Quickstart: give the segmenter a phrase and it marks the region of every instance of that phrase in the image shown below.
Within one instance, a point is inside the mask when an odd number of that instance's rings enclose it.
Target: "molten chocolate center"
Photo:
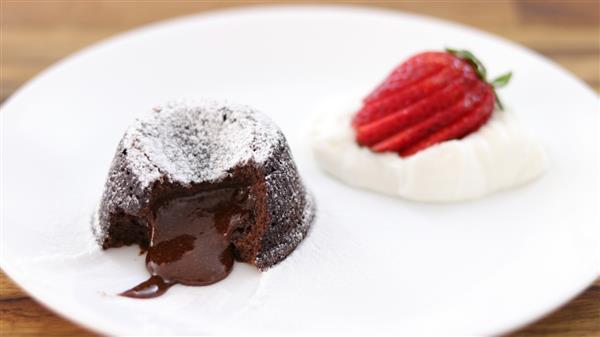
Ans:
[[[231,243],[231,234],[237,229],[248,225],[252,218],[253,203],[249,195],[248,187],[228,187],[219,189],[204,191],[185,196],[176,197],[159,204],[153,209],[154,217],[150,220],[151,230],[150,246],[146,258],[147,268],[152,276],[149,280],[121,294],[128,297],[147,298],[159,296],[175,283],[190,285],[208,285],[224,279],[231,271],[234,261],[234,249]]]

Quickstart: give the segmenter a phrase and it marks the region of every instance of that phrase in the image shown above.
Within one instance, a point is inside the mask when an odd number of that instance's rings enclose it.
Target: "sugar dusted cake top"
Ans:
[[[277,126],[266,116],[247,106],[213,101],[172,101],[149,111],[137,118],[125,133],[121,145],[122,149],[127,152],[128,165],[132,173],[139,177],[143,187],[162,177],[166,177],[173,182],[184,184],[219,180],[238,164],[251,160],[260,163],[267,159],[275,146],[281,140],[282,135]]]

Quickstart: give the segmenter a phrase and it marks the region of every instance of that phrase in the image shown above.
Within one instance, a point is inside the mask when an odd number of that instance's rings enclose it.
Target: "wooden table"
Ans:
[[[89,44],[139,25],[175,16],[228,7],[247,5],[251,2],[235,1],[230,4],[214,1],[61,1],[20,1],[0,0],[1,12],[1,37],[0,100],[4,100],[23,84],[52,63]],[[598,1],[542,2],[525,1],[509,2],[465,2],[429,1],[415,2],[384,1],[368,5],[397,9],[439,17],[477,27],[523,44],[552,59],[575,74],[598,92],[600,88],[599,61],[600,49]],[[0,336],[70,336],[74,335],[91,336],[95,335],[57,316],[38,304],[9,280],[4,274],[0,273]],[[600,336],[600,279],[582,294],[561,309],[540,321],[517,332],[512,336]]]

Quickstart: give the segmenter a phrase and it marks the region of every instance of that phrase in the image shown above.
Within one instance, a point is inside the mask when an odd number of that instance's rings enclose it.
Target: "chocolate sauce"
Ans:
[[[151,298],[159,296],[166,292],[174,283],[166,283],[162,277],[158,276],[152,276],[148,279],[135,287],[120,294],[122,296],[136,298]]]
[[[237,229],[248,225],[251,220],[253,202],[248,196],[248,187],[229,187],[199,192],[192,195],[175,197],[157,205],[153,210],[153,217],[150,221],[151,231],[150,245],[146,258],[147,268],[152,276],[144,282],[120,295],[137,298],[149,298],[161,295],[170,287],[177,283],[189,285],[208,285],[224,279],[231,271],[234,261],[234,251],[231,241],[231,235]]]

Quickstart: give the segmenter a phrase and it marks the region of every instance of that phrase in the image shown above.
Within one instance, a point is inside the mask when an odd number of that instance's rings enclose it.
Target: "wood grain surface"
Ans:
[[[223,8],[251,5],[274,5],[280,2],[218,1],[115,1],[43,1],[20,1],[0,0],[0,98],[2,102],[27,81],[48,66],[62,58],[88,45],[134,27],[167,18]],[[600,30],[598,1],[470,1],[454,2],[438,1],[386,1],[362,3],[362,5],[382,7],[433,16],[477,27],[527,46],[560,64],[599,92],[600,88]],[[97,336],[55,315],[38,304],[0,272],[0,336]],[[600,279],[564,307],[545,318],[512,334],[511,336],[600,336]],[[358,1],[336,2],[339,5],[360,5]]]

